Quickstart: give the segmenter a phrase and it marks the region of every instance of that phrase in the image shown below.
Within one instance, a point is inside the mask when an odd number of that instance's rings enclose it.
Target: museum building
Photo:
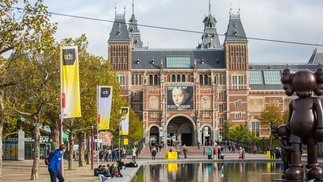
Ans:
[[[280,81],[283,69],[290,68],[294,71],[301,69],[309,69],[313,71],[322,65],[323,51],[319,49],[314,49],[313,54],[307,63],[294,65],[286,64],[250,64],[248,57],[248,40],[241,21],[240,10],[235,14],[230,11],[224,42],[220,43],[217,31],[217,20],[211,13],[211,4],[209,4],[209,11],[205,17],[200,17],[204,25],[200,43],[193,49],[153,49],[143,46],[137,20],[134,13],[134,2],[132,8],[132,15],[127,23],[125,14],[115,14],[115,18],[108,41],[108,59],[116,72],[118,80],[123,90],[121,94],[127,98],[132,108],[143,122],[146,143],[151,140],[158,142],[162,140],[171,144],[175,141],[188,146],[194,145],[198,142],[204,142],[221,140],[224,131],[223,127],[225,122],[230,120],[233,125],[243,124],[247,121],[251,131],[260,137],[270,136],[268,128],[262,127],[256,118],[270,101],[276,102],[282,112],[287,109],[289,102],[294,98],[286,96]]]

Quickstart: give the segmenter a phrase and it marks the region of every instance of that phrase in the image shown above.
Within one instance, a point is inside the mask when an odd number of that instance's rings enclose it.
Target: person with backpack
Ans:
[[[66,150],[66,148],[67,148],[65,144],[62,144],[58,147],[60,148],[55,150],[55,151],[49,159],[48,169],[50,176],[50,178],[51,182],[56,182],[56,178],[58,178],[59,182],[64,182],[64,177],[62,176],[61,169],[61,163],[63,159],[63,154]]]

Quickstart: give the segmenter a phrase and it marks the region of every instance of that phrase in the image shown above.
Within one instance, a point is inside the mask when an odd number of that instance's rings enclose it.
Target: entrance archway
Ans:
[[[189,118],[182,116],[178,116],[173,118],[172,118],[169,122],[167,126],[167,143],[169,146],[182,145],[190,146],[194,145],[196,135],[194,131],[194,126],[192,122]]]
[[[150,138],[149,140],[151,143],[153,147],[154,145],[159,143],[159,131],[158,127],[154,126],[153,125],[150,129]]]

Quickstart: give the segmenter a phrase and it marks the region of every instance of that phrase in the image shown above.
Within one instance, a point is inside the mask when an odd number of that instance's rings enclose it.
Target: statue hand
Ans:
[[[297,148],[296,147],[295,145],[291,145],[287,147],[286,146],[286,150],[290,152],[295,152]]]
[[[322,142],[323,140],[323,129],[316,129],[314,137],[315,141],[320,142]]]

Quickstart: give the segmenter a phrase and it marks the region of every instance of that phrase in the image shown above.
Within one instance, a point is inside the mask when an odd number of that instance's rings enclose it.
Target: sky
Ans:
[[[216,18],[217,22],[216,27],[222,45],[229,20],[230,7],[232,13],[236,14],[240,11],[240,16],[246,35],[250,38],[248,43],[249,51],[249,64],[284,64],[286,63],[303,64],[307,63],[315,48],[322,48],[323,42],[323,20],[322,16],[323,8],[323,0],[312,0],[308,1],[298,0],[210,0],[211,6],[211,14]],[[203,20],[209,11],[209,0],[134,0],[134,13],[138,22],[139,28],[144,46],[148,46],[149,49],[170,48],[183,48],[192,49],[196,48],[201,39],[202,34],[204,27]],[[51,22],[58,22],[58,29],[55,37],[58,42],[65,38],[76,38],[81,36],[81,34],[85,34],[89,41],[88,52],[94,55],[107,59],[108,41],[115,14],[125,14],[127,23],[132,13],[132,0],[67,0],[44,0],[44,4],[48,7],[49,12],[98,19],[107,21],[97,21],[52,14]],[[251,38],[257,38],[293,42],[311,44],[313,45],[306,45],[282,43],[266,41],[255,40]],[[141,25],[145,25],[178,29],[197,32],[197,33],[159,29],[146,27]]]

